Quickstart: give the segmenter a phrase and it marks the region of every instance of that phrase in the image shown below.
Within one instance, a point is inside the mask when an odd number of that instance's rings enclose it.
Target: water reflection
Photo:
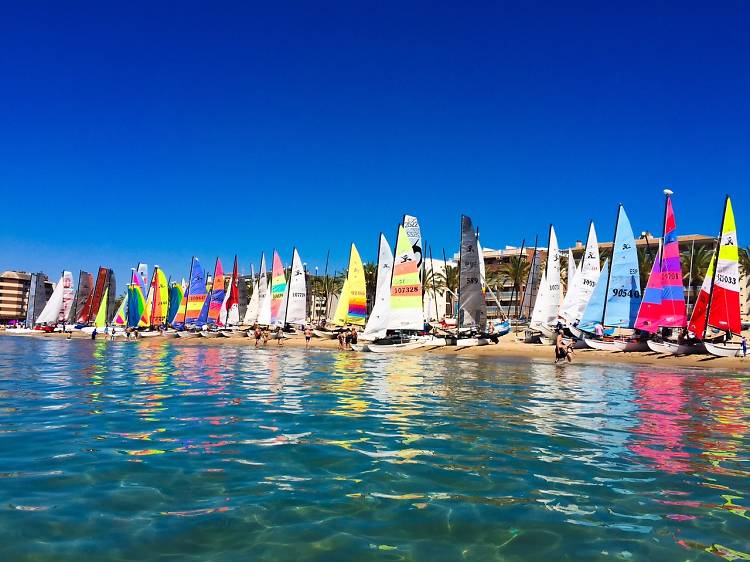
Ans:
[[[14,559],[67,560],[107,558],[158,560],[168,555],[181,559],[295,558],[304,560],[343,559],[533,559],[598,558],[678,560],[696,556],[738,559],[748,556],[750,381],[734,374],[621,367],[430,356],[366,356],[352,353],[159,342],[98,342],[0,338],[0,505],[13,506],[0,512],[0,542]],[[65,536],[86,539],[53,549]]]

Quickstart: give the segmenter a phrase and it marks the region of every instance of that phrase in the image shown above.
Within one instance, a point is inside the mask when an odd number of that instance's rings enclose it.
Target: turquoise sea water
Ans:
[[[313,560],[718,560],[748,560],[750,553],[750,380],[744,374],[620,366],[554,365],[544,362],[417,355],[397,357],[224,345],[198,346],[167,342],[117,342],[0,337],[0,561]]]

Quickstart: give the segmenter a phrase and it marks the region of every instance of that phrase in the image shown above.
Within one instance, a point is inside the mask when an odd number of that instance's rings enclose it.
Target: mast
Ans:
[[[686,310],[690,305],[690,296],[692,288],[692,283],[693,261],[693,257],[695,244],[695,240],[694,238],[691,244],[691,249],[689,265],[689,275],[688,282],[687,299],[687,303]]]
[[[716,274],[718,267],[718,263],[721,245],[723,228],[729,197],[727,194],[725,200],[724,210],[722,214],[721,225],[719,231],[718,243],[716,246],[714,256],[714,266],[712,276],[711,290],[709,294],[709,298],[706,311],[706,321],[704,327],[702,338],[704,341],[708,329],[710,313],[715,283]]]
[[[459,241],[460,239],[459,250],[459,261],[458,263],[459,275],[457,291],[457,298],[458,300],[456,316],[456,337],[458,338],[460,332],[461,320],[461,275],[460,273],[462,261],[462,254],[463,246],[462,242],[463,224],[463,219],[464,215],[461,215],[460,222],[460,234]]]
[[[607,304],[608,300],[609,288],[611,276],[614,264],[614,255],[616,247],[617,237],[617,231],[619,223],[620,209],[622,208],[622,204],[619,204],[618,207],[612,246],[612,252],[610,261],[611,263],[608,274],[606,283],[605,290],[604,304],[602,312],[602,318],[601,322],[604,327],[604,320],[606,313]]]
[[[516,287],[518,283],[518,267],[515,274],[508,307],[508,311],[507,315],[509,319],[511,316],[511,308],[515,294]],[[520,267],[525,247],[525,238],[523,238],[518,258],[518,265],[520,269]]]
[[[158,286],[158,282],[157,277],[159,267],[158,265],[154,265],[152,277],[150,290],[153,294],[152,303],[152,307],[150,317],[150,327],[153,328],[154,326],[154,313],[156,308],[157,296],[155,287]]]
[[[435,304],[436,321],[439,321],[438,314],[438,306],[437,308],[438,301],[437,301],[435,284],[434,275],[434,263],[432,255],[431,246],[429,246],[429,252],[431,268],[430,267],[431,273],[431,281],[433,293],[433,300]]]
[[[294,257],[296,253],[296,247],[293,247],[293,255],[289,275],[289,279],[286,285],[286,290],[287,296],[285,305],[284,316],[285,321],[283,325],[286,325],[286,320],[288,311],[288,307],[290,298],[290,288],[291,280],[293,272],[294,264]]]
[[[192,284],[192,278],[193,264],[195,260],[195,256],[192,256],[187,288],[186,293],[184,297],[185,301],[184,314],[183,323],[183,327],[187,325],[187,314],[188,302],[190,294],[190,288]]]
[[[531,289],[533,293],[533,285],[535,281],[535,267],[538,248],[538,234],[536,234],[535,239],[534,248],[531,261],[530,276],[530,281],[525,288],[524,291],[521,303],[521,313],[523,313],[523,303],[525,300],[527,291]],[[532,309],[530,299],[529,301],[529,306],[528,310],[530,315]]]

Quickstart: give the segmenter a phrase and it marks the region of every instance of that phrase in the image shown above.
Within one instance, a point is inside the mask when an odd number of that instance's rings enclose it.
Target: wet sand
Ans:
[[[573,362],[587,364],[618,363],[639,364],[667,368],[671,367],[715,369],[744,372],[750,370],[750,357],[726,358],[699,354],[683,356],[664,355],[653,352],[609,352],[590,349],[574,350]],[[401,352],[411,355],[418,355],[427,353],[451,355],[466,357],[478,356],[489,357],[537,358],[554,362],[554,347],[540,344],[525,344],[513,334],[508,334],[500,339],[498,344],[465,348],[458,348],[454,346],[430,347]],[[189,338],[166,338],[172,344],[189,346],[198,345],[236,345],[255,346],[255,339],[243,336],[205,338],[201,337]],[[284,347],[305,348],[304,337],[300,334],[293,334],[283,340],[282,346],[278,346],[276,339],[270,339],[265,347],[271,348]],[[313,337],[310,343],[310,349],[338,350],[338,340]],[[158,345],[166,339],[158,337],[149,339],[143,338],[136,341],[140,345]],[[63,338],[68,336],[57,334],[36,334],[28,336],[6,336],[11,337]],[[114,343],[137,343],[118,336]],[[82,333],[75,333],[73,337],[78,340],[90,337]],[[1,330],[0,335],[5,335]]]

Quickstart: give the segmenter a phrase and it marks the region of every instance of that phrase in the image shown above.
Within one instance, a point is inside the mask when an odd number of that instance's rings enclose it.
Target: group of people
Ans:
[[[351,327],[353,328],[348,328],[339,332],[337,338],[338,338],[339,348],[345,350],[352,350],[352,344],[357,344],[358,340],[358,335],[356,327]]]

